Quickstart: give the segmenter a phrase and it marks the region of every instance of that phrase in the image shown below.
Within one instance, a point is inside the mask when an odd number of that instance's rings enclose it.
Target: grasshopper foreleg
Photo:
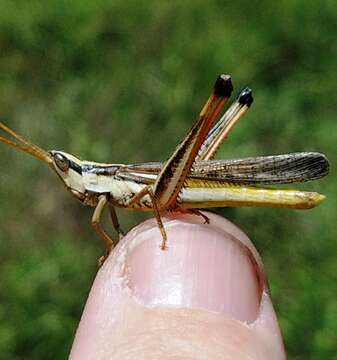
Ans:
[[[94,211],[91,221],[93,227],[104,242],[106,247],[106,254],[103,256],[99,258],[98,262],[99,266],[101,266],[110,253],[114,246],[114,242],[110,237],[104,230],[101,225],[100,221],[102,213],[103,210],[107,202],[107,199],[105,195],[100,195],[98,199],[98,203]]]

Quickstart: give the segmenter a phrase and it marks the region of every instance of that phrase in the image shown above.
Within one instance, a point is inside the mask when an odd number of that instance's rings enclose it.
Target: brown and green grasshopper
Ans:
[[[111,239],[101,226],[100,220],[103,209],[107,205],[110,211],[112,222],[120,238],[122,234],[115,211],[115,207],[144,211],[154,211],[162,237],[161,249],[165,249],[167,237],[161,218],[161,213],[168,211],[192,212],[208,219],[197,210],[202,208],[236,206],[279,207],[301,209],[311,208],[319,204],[325,197],[315,192],[306,192],[295,190],[263,188],[263,185],[309,181],[323,177],[328,173],[329,163],[324,155],[316,152],[303,152],[271,156],[252,157],[234,160],[212,160],[219,147],[237,122],[248,110],[253,101],[252,93],[249,88],[244,88],[222,117],[215,123],[217,117],[232,93],[233,88],[230,76],[222,75],[217,78],[212,92],[195,123],[182,142],[178,145],[170,158],[164,163],[156,162],[130,165],[118,164],[104,164],[80,160],[71,154],[54,150],[48,152],[33,144],[0,122],[0,129],[12,136],[13,140],[0,136],[0,141],[32,155],[48,164],[56,173],[71,193],[84,204],[95,208],[92,218],[92,225],[106,244],[107,255],[101,258],[101,264],[117,242]]]

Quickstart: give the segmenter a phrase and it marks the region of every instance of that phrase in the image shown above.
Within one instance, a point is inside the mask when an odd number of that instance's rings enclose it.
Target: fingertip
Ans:
[[[262,347],[268,358],[285,359],[282,339],[269,295],[261,284],[265,284],[260,268],[252,251],[253,246],[248,238],[242,231],[229,221],[211,213],[205,213],[210,219],[210,224],[204,224],[203,220],[193,215],[174,215],[163,219],[168,236],[168,249],[163,252],[160,248],[162,239],[155,220],[151,219],[139,225],[126,235],[106,261],[98,273],[83,314],[76,336],[71,355],[72,359],[90,359],[94,354],[97,359],[110,358],[98,355],[99,352],[110,354],[113,348],[124,346],[124,337],[129,337],[131,333],[139,340],[144,333],[148,334],[142,343],[147,344],[152,349],[152,342],[161,331],[172,334],[173,339],[176,330],[171,328],[172,324],[179,323],[179,317],[183,316],[186,328],[195,324],[196,319],[201,319],[195,334],[201,334],[207,329],[225,334],[230,351],[239,349],[232,345],[240,338],[247,340],[244,352],[259,354],[258,348]],[[213,340],[208,337],[210,332],[206,331],[199,343],[203,342],[206,349]],[[174,349],[176,345],[167,341],[167,351]],[[180,332],[177,337],[182,340],[185,335]],[[215,317],[218,328],[213,329]],[[191,316],[186,318],[186,311]]]
[[[161,238],[156,225],[150,230],[142,234],[143,240],[130,254],[126,261],[129,272],[129,287],[137,300],[147,306],[175,306],[191,308],[198,308],[225,314],[230,317],[247,322],[252,322],[256,318],[261,294],[261,290],[255,262],[245,247],[229,234],[224,232],[213,226],[185,221],[181,218],[170,218],[163,221],[168,236],[167,249],[163,252],[160,247]]]

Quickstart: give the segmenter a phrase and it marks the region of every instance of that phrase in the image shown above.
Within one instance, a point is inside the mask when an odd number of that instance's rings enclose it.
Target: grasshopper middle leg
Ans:
[[[119,239],[120,240],[123,238],[124,234],[120,227],[120,226],[116,212],[114,206],[109,203],[108,203],[110,215],[113,225],[117,233],[118,233]]]

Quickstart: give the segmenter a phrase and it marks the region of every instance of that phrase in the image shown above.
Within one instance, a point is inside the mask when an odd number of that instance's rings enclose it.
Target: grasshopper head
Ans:
[[[85,188],[83,183],[82,172],[82,162],[74,156],[65,152],[53,150],[49,151],[52,161],[50,164],[51,168],[55,171],[64,183],[65,185],[72,193],[76,197],[80,200],[85,200]]]
[[[0,129],[11,136],[13,140],[0,136],[0,141],[21,151],[29,154],[42,161],[46,162],[58,175],[62,180],[65,185],[79,200],[83,201],[85,198],[85,191],[82,179],[82,172],[81,161],[72,155],[59,151],[46,151],[34,144],[33,144],[20,135],[19,135],[7,126],[0,122]]]

